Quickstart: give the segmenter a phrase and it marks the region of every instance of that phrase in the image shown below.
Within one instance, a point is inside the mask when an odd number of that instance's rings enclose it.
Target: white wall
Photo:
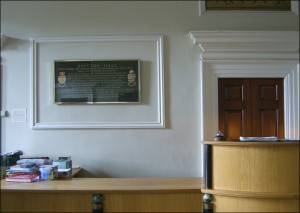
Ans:
[[[200,82],[199,67],[200,48],[196,47],[186,34],[191,30],[299,30],[298,16],[276,16],[272,15],[244,16],[231,15],[227,16],[199,15],[198,1],[151,1],[89,2],[83,1],[67,2],[52,1],[47,2],[9,1],[1,1],[1,32],[9,37],[1,51],[2,80],[1,85],[2,109],[9,111],[10,117],[2,118],[1,153],[18,149],[22,150],[25,155],[46,155],[54,159],[60,156],[72,156],[74,165],[79,165],[85,169],[83,176],[112,177],[184,177],[201,176],[201,158],[199,125],[201,119],[199,111]],[[32,130],[29,123],[13,123],[11,115],[13,109],[27,109],[27,117],[30,118],[30,50],[29,37],[34,36],[75,36],[98,35],[145,35],[148,34],[164,35],[164,58],[166,125],[166,129],[109,129],[69,130]]]

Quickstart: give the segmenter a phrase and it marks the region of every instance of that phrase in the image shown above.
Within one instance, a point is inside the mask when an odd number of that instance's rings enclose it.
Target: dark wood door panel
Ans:
[[[242,135],[244,136],[248,136],[251,134],[249,126],[250,126],[246,121],[244,118],[245,110],[226,110],[224,113],[224,123],[222,129],[224,129],[228,134],[225,135],[226,138],[231,139],[235,139],[233,140],[240,139],[238,138]]]
[[[271,85],[259,84],[259,82],[253,82],[254,84],[254,88],[257,84],[258,88],[259,98],[261,100],[270,100],[277,101],[279,97],[278,96],[278,88],[276,84],[276,83]]]
[[[251,94],[247,89],[250,85],[250,81],[246,79],[219,79],[219,89],[218,87],[219,100],[224,104],[228,105],[229,107],[233,107],[240,104],[244,105],[248,104],[249,101],[251,101]]]
[[[251,130],[251,94],[247,88],[250,87],[250,81],[247,79],[240,79],[219,79],[219,86],[218,90],[219,94],[219,128],[222,132],[226,133],[225,136],[226,140],[232,139],[236,140],[241,136],[248,136],[252,133],[248,131]]]
[[[239,84],[241,85],[224,85],[224,101],[243,101],[243,84]]]
[[[283,83],[283,79],[274,78],[276,79],[252,79],[251,83],[252,97],[252,112],[253,122],[252,131],[254,136],[276,136],[280,138],[284,138],[284,126],[283,128],[284,120],[284,112]]]
[[[276,136],[280,138],[284,138],[284,127],[283,84],[283,79],[279,78],[270,79],[258,78],[235,78],[231,79],[227,78],[221,78],[217,81],[219,85],[218,89],[219,99],[218,97],[219,105],[219,129],[224,132],[227,140],[237,139],[241,136]]]
[[[260,113],[260,126],[261,128],[259,133],[258,134],[264,137],[265,136],[274,136],[278,135],[278,111],[277,109],[275,110],[261,110]]]

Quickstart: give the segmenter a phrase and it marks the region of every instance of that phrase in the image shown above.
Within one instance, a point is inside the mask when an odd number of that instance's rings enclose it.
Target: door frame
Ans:
[[[299,139],[299,85],[300,81],[299,74],[299,62],[294,60],[292,61],[288,60],[280,61],[276,60],[250,61],[246,61],[242,60],[238,61],[229,61],[215,60],[213,61],[201,62],[200,87],[201,110],[200,114],[203,119],[201,119],[201,133],[203,140],[211,140],[218,129],[218,78],[284,78],[284,124],[285,138],[290,139]]]

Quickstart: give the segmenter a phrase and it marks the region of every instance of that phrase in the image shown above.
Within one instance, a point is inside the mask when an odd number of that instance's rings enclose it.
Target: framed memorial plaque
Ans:
[[[117,103],[141,103],[140,80],[140,60],[61,60],[54,60],[55,93],[55,97],[54,99],[56,104],[94,104]]]

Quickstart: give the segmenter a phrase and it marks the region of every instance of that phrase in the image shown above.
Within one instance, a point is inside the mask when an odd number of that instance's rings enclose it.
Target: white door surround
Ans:
[[[278,78],[284,78],[284,95],[285,139],[300,139],[300,135],[299,131],[300,125],[300,109],[300,89],[299,85],[300,81],[299,68],[299,32],[295,31],[193,31],[189,33],[189,37],[193,40],[194,44],[199,46],[201,50],[200,68],[201,76],[200,82],[201,84],[200,98],[201,104],[201,124],[200,128],[201,134],[201,140],[212,140],[218,129],[218,78]]]

